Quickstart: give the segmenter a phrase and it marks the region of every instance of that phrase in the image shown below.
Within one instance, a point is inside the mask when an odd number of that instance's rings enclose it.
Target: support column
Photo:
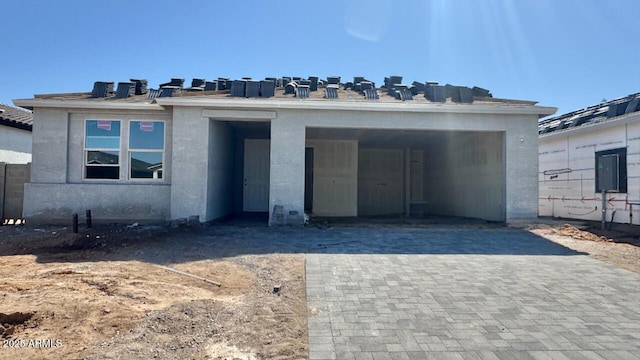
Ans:
[[[58,109],[38,108],[34,111],[33,118],[32,163],[32,174],[31,182],[36,183],[67,183],[68,151],[68,133],[69,115],[67,111]]]
[[[30,181],[24,184],[23,216],[32,219],[40,215],[47,220],[53,212],[59,213],[59,206],[58,195],[54,190],[53,184],[66,184],[68,171],[69,147],[73,146],[69,142],[69,113],[65,110],[49,108],[36,108],[33,113],[32,156]],[[78,153],[73,155],[83,157],[82,152]],[[37,189],[44,187],[44,191]]]
[[[505,171],[506,195],[506,222],[510,223],[522,220],[532,220],[538,218],[538,156],[537,117],[525,117],[511,120],[508,129],[505,133],[505,142],[504,156],[506,167]]]
[[[173,111],[174,121],[173,125],[171,171],[171,219],[186,218],[192,215],[199,215],[202,222],[206,221],[207,211],[207,198],[209,135],[210,119],[201,116],[201,109],[180,108],[176,107]]]
[[[296,123],[295,119],[279,118],[271,120],[271,155],[269,209],[269,225],[276,225],[285,224],[300,225],[304,220],[304,193],[305,189],[304,182],[306,129],[303,124]],[[275,205],[282,206],[283,219],[274,216],[274,209]],[[297,212],[298,216],[290,216],[291,211]]]

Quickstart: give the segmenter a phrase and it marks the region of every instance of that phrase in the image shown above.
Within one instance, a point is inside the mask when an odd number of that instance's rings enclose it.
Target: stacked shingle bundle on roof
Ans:
[[[403,76],[392,76],[384,78],[384,85],[377,87],[375,82],[362,76],[355,76],[352,81],[345,81],[339,76],[328,76],[323,79],[317,76],[302,77],[298,76],[284,76],[280,77],[267,77],[261,80],[244,77],[240,79],[232,79],[221,77],[210,81],[203,78],[193,78],[190,87],[185,87],[185,78],[172,78],[171,81],[159,84],[157,89],[147,88],[147,79],[133,79],[118,83],[103,81],[95,82],[91,92],[80,93],[35,95],[36,98],[49,99],[93,99],[100,101],[155,102],[157,98],[172,97],[195,97],[251,99],[260,98],[297,99],[303,101],[354,101],[392,103],[397,101],[417,104],[440,103],[450,102],[455,103],[470,104],[476,101],[499,103],[514,103],[532,105],[536,103],[505,99],[494,99],[488,90],[477,87],[454,86],[449,84],[440,85],[436,82],[422,82],[416,81],[403,83]]]

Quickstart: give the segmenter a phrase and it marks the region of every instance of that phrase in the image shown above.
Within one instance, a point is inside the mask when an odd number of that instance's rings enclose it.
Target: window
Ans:
[[[617,149],[607,150],[595,153],[596,179],[596,192],[607,191],[626,193],[627,191],[627,163],[626,159],[627,153],[627,148],[621,148]]]
[[[160,121],[130,121],[129,144],[129,179],[163,179],[164,149],[164,122]]]
[[[120,120],[87,120],[85,130],[85,179],[120,179]]]
[[[121,179],[163,179],[165,125],[164,121],[85,120],[84,165],[84,179],[99,179],[120,180],[122,163],[120,155],[123,150],[128,156],[128,175]],[[121,122],[125,128],[128,121],[129,126],[128,147],[121,143]]]

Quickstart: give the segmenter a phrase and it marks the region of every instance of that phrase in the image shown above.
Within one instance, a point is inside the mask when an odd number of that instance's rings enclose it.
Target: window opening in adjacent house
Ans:
[[[130,121],[129,144],[129,177],[132,179],[163,179],[164,139],[164,121]]]
[[[595,153],[596,171],[596,192],[607,191],[625,193],[627,192],[627,163],[626,159],[627,153],[627,148],[619,148],[610,150],[600,151]]]
[[[116,180],[120,178],[120,120],[87,120],[85,130],[85,179],[114,179]]]

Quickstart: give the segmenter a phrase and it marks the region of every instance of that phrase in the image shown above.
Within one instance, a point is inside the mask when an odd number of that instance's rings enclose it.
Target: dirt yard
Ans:
[[[636,226],[635,227],[621,226],[621,230],[601,230],[598,222],[586,222],[578,224],[579,228],[573,225],[557,222],[556,224],[548,225],[543,224],[531,225],[530,231],[545,238],[577,251],[588,253],[591,257],[640,274],[640,228]]]
[[[308,358],[307,313],[303,254],[308,248],[297,248],[290,240],[291,236],[307,236],[308,232],[270,229],[268,242],[265,238],[265,229],[240,226],[215,227],[200,229],[173,229],[149,226],[128,227],[123,225],[98,226],[74,235],[69,228],[36,226],[0,226],[0,335],[3,340],[0,359],[214,359],[244,360],[265,359],[304,359]],[[640,241],[637,233],[618,231],[599,233],[595,227],[565,225],[561,222],[528,225],[530,231],[575,250],[588,253],[597,259],[640,273]],[[443,226],[439,221],[391,225],[375,222],[358,225],[368,227]],[[497,224],[457,222],[446,226],[456,228],[503,227]],[[221,283],[220,287],[207,281],[171,271],[167,268]],[[322,235],[306,246],[319,247],[326,241]],[[316,230],[321,233],[335,224],[320,224]],[[288,253],[277,253],[286,247]]]
[[[169,230],[158,227],[128,227],[112,225],[100,226],[73,235],[69,228],[0,226],[0,332],[3,342],[0,354],[1,359],[142,359],[162,358],[185,359],[303,359],[308,357],[303,255],[292,254],[230,254],[235,256],[202,255],[204,243],[192,240],[197,237],[187,230]],[[170,271],[163,266],[221,283],[220,287],[205,281]],[[274,292],[275,285],[280,285],[280,291]]]

